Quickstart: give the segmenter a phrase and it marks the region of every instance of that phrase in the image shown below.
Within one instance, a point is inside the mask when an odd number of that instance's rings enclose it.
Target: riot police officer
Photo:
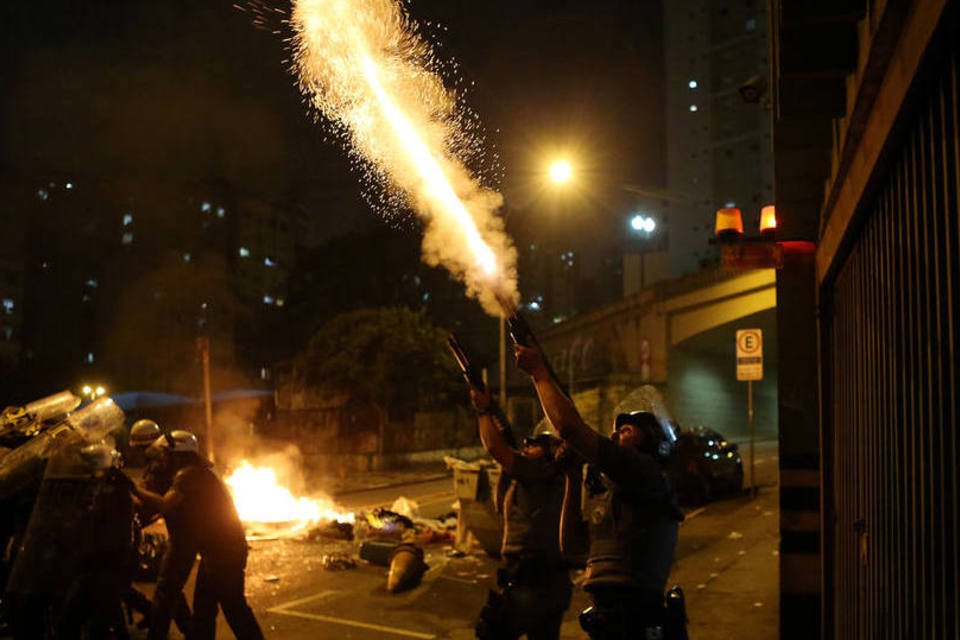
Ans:
[[[498,592],[491,591],[476,628],[477,637],[483,639],[512,640],[523,635],[532,640],[553,640],[558,639],[563,616],[569,605],[572,591],[568,564],[559,550],[559,523],[563,499],[564,477],[554,455],[559,440],[547,433],[540,433],[524,440],[522,449],[518,450],[509,445],[491,409],[489,392],[472,389],[471,398],[477,411],[481,441],[487,451],[502,467],[502,472],[511,479],[503,504],[504,526],[502,545],[503,567],[498,572]]]
[[[170,461],[170,457],[162,455],[165,440],[161,428],[155,421],[148,419],[140,419],[133,423],[130,430],[128,443],[132,452],[142,460],[147,462],[143,475],[142,485],[149,491],[161,495],[165,494],[171,487],[175,471]],[[149,623],[152,605],[150,599],[130,584],[124,599],[128,609],[141,613],[144,617],[139,626],[146,627]],[[185,634],[190,630],[191,611],[181,591],[173,606],[172,613],[173,620],[180,631]],[[160,514],[137,500],[134,524],[138,546],[142,538],[142,528],[159,519]]]
[[[135,494],[144,504],[159,511],[166,519],[170,537],[170,545],[162,563],[152,609],[149,635],[150,639],[166,638],[169,630],[171,607],[182,590],[198,553],[202,559],[195,589],[194,614],[189,637],[213,638],[215,633],[215,605],[213,617],[200,612],[199,601],[219,604],[235,636],[241,639],[259,639],[264,637],[244,594],[244,576],[247,557],[247,546],[243,529],[228,490],[214,473],[209,462],[200,456],[196,436],[186,430],[174,430],[162,443],[164,456],[176,471],[171,488],[162,496],[143,488],[135,488]]]
[[[546,414],[564,440],[590,464],[584,480],[585,514],[565,509],[563,519],[584,517],[589,525],[589,549],[584,586],[594,604],[581,615],[581,625],[594,639],[663,638],[669,627],[664,595],[682,516],[662,467],[663,458],[669,454],[671,439],[655,416],[644,411],[617,416],[613,437],[607,439],[589,427],[550,373],[539,349],[517,345],[515,351],[519,368],[531,376]]]

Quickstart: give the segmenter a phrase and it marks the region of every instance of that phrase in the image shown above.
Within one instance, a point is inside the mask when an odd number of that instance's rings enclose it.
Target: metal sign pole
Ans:
[[[748,382],[748,420],[750,441],[749,446],[750,468],[750,491],[752,496],[756,498],[757,492],[757,487],[755,479],[755,445],[754,412],[753,403],[752,380]]]

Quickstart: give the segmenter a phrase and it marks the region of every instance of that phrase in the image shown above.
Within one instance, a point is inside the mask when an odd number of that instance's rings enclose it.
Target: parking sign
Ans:
[[[763,376],[762,333],[761,329],[745,329],[736,331],[737,381],[746,381],[761,380]]]

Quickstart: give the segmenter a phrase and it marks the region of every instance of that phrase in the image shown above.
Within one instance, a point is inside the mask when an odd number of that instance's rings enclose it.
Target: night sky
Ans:
[[[375,215],[361,199],[359,184],[341,148],[324,140],[324,129],[312,122],[288,71],[282,36],[252,26],[253,15],[223,1],[167,0],[162,2],[37,0],[4,3],[0,10],[4,64],[0,84],[0,165],[7,174],[26,178],[51,172],[74,174],[79,184],[85,177],[124,176],[185,181],[223,180],[239,191],[269,200],[300,204],[313,216],[315,242],[375,222]],[[410,0],[409,9],[418,20],[442,23],[447,30],[425,29],[436,35],[442,57],[455,57],[474,86],[467,101],[485,123],[489,143],[502,154],[508,206],[513,210],[537,210],[535,184],[549,154],[571,150],[594,189],[580,205],[606,217],[624,215],[629,204],[618,185],[629,182],[655,186],[663,183],[660,25],[660,3],[634,0]]]

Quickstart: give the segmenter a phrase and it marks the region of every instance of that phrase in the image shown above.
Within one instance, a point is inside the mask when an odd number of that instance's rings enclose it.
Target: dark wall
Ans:
[[[735,335],[737,329],[758,328],[763,329],[764,345],[764,380],[753,383],[755,432],[757,439],[775,439],[778,434],[778,405],[777,382],[779,369],[777,355],[776,310],[769,310],[701,334],[674,347],[670,352],[667,390],[672,409],[683,427],[710,426],[732,440],[741,440],[749,437],[747,413],[748,398],[747,383],[736,380],[735,355]]]

